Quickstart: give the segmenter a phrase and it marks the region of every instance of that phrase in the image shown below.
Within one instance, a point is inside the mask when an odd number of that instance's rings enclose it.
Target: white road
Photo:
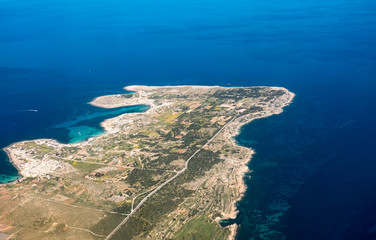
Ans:
[[[132,207],[132,211],[123,219],[123,221],[104,239],[107,240],[111,239],[118,230],[132,217],[132,215],[136,213],[147,200],[165,186],[174,180],[187,170],[190,160],[199,152],[213,140],[227,125],[236,119],[236,115],[233,119],[228,122],[213,136],[199,149],[189,157],[185,163],[185,167],[177,172],[176,173],[176,174],[165,182],[160,185],[151,192],[144,198],[139,202],[137,206],[133,209],[133,205]]]

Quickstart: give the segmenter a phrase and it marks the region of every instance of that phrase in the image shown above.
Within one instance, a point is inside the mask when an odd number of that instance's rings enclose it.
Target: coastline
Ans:
[[[141,105],[149,105],[150,107],[149,111],[153,112],[155,105],[152,100],[148,99],[144,91],[149,91],[159,89],[168,89],[175,88],[182,89],[187,88],[192,89],[202,89],[221,88],[225,88],[227,87],[213,86],[187,85],[171,86],[158,86],[136,85],[132,85],[122,88],[127,91],[131,91],[133,93],[117,94],[100,96],[87,103],[93,106],[102,108],[109,109],[128,106]],[[123,98],[124,95],[132,96],[128,98]]]
[[[0,187],[2,185],[10,184],[22,181],[25,177],[22,175],[21,170],[17,164],[14,161],[14,159],[16,158],[12,157],[12,152],[7,148],[10,147],[15,143],[12,144],[2,149],[7,155],[8,159],[8,161],[13,165],[11,166],[15,167],[18,173],[18,177],[15,179],[11,181],[3,183],[0,183]]]
[[[32,140],[26,140],[13,143],[7,146],[2,149],[6,154],[10,163],[16,168],[19,177],[13,180],[6,182],[0,184],[1,185],[13,184],[24,181],[28,176],[25,176],[23,169],[20,166],[21,163],[17,161],[17,156],[16,158],[11,150],[11,148],[16,144],[32,141],[44,141],[56,146],[63,147],[67,145],[72,146],[77,146],[84,145],[93,140],[102,136],[104,136],[112,132],[113,129],[110,127],[111,123],[120,117],[125,114],[130,116],[148,113],[154,111],[155,106],[152,101],[148,101],[143,98],[134,98],[129,101],[120,105],[113,105],[106,103],[99,103],[103,99],[107,100],[110,96],[111,100],[112,100],[118,96],[125,95],[123,94],[118,94],[114,95],[106,95],[97,97],[87,104],[97,107],[107,109],[130,106],[143,105],[150,106],[145,112],[137,113],[124,113],[114,117],[106,119],[99,124],[104,129],[103,133],[89,138],[82,142],[74,143],[66,143],[68,144],[58,142],[56,139],[49,138],[45,138]],[[122,89],[128,88],[127,86]]]
[[[268,88],[282,90],[285,92],[286,100],[274,104],[273,108],[261,114],[253,116],[252,113],[237,118],[226,126],[222,134],[234,146],[244,149],[247,153],[244,158],[241,159],[241,166],[234,167],[235,185],[237,196],[232,202],[230,212],[221,218],[221,220],[228,219],[232,219],[236,218],[238,211],[236,204],[237,202],[241,201],[247,189],[247,187],[244,181],[244,175],[250,171],[248,165],[251,160],[254,153],[253,149],[242,146],[235,141],[234,137],[240,135],[242,127],[256,119],[265,118],[272,115],[282,113],[284,107],[292,103],[295,94],[284,88],[276,87],[270,87]],[[112,126],[124,115],[128,115],[128,116],[153,113],[157,109],[162,106],[169,105],[168,101],[157,107],[153,100],[147,98],[148,95],[144,91],[155,89],[165,88],[163,89],[177,88],[181,89],[194,87],[198,89],[223,88],[216,86],[156,86],[158,87],[150,86],[133,85],[124,88],[125,90],[136,91],[131,98],[126,98],[122,97],[124,94],[109,95],[97,97],[88,103],[94,106],[104,108],[114,108],[128,106],[139,105],[141,104],[151,106],[147,111],[140,113],[127,113],[111,118],[105,120],[100,124],[104,128],[104,132],[98,136],[92,137],[83,142],[71,144],[69,144],[70,146],[87,144],[94,139],[111,133],[115,133],[119,130]],[[4,148],[12,165],[16,167],[21,177],[14,182],[19,182],[26,178],[24,175],[21,167],[19,167],[19,162],[15,160],[16,158],[10,148],[16,143]],[[234,239],[239,225],[233,224],[226,227],[230,229],[229,239]],[[38,141],[44,141],[56,146],[57,145],[61,147],[68,144],[60,143],[53,139],[39,139]]]
[[[241,128],[255,120],[268,117],[272,115],[277,115],[283,113],[283,108],[288,106],[292,103],[294,98],[295,98],[295,94],[291,92],[284,88],[282,89],[286,90],[289,94],[289,99],[279,108],[279,112],[277,107],[276,112],[271,112],[267,114],[249,119],[246,119],[247,115],[241,117],[232,122],[230,127],[234,127],[233,131],[229,131],[227,137],[231,142],[235,146],[248,150],[250,155],[245,157],[245,160],[242,166],[237,167],[237,187],[239,195],[233,202],[232,209],[234,210],[225,218],[219,220],[235,219],[239,211],[237,208],[236,204],[243,199],[245,193],[247,189],[247,185],[245,184],[244,177],[246,173],[250,173],[250,170],[248,166],[252,159],[253,154],[255,154],[255,150],[241,145],[237,142],[236,143],[235,137],[241,135]],[[230,237],[229,235],[229,240],[235,239],[237,232],[239,226],[235,223],[228,226],[231,232]]]

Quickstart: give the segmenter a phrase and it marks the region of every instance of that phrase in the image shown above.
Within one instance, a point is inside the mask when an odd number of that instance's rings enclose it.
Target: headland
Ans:
[[[90,104],[104,108],[113,108],[143,104],[151,106],[146,112],[126,114],[106,120],[102,123],[105,133],[81,143],[71,144],[62,144],[52,139],[42,139],[15,143],[5,149],[12,163],[16,166],[23,178],[18,182],[1,186],[0,223],[7,227],[3,233],[20,238],[30,238],[47,239],[52,236],[56,238],[91,239],[181,239],[186,236],[222,239],[234,238],[236,225],[223,228],[217,223],[222,219],[235,218],[237,213],[235,204],[242,196],[246,189],[243,179],[244,173],[249,171],[247,165],[253,153],[252,149],[238,146],[233,139],[239,132],[241,127],[255,119],[281,113],[284,107],[292,102],[295,95],[284,88],[274,87],[168,86],[129,86],[124,89],[134,92],[127,94],[108,95],[96,98]]]

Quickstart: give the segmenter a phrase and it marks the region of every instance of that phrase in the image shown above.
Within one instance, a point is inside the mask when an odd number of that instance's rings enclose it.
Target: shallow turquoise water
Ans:
[[[376,115],[376,80],[376,2],[369,0],[277,0],[233,0],[153,1],[149,0],[127,1],[110,0],[105,2],[87,0],[43,1],[2,0],[0,7],[0,148],[20,140],[50,137],[65,142],[81,140],[100,131],[99,124],[101,120],[119,113],[93,107],[85,104],[95,97],[106,94],[121,93],[121,87],[131,84],[164,85],[195,84],[233,86],[274,85],[286,87],[297,94],[295,101],[283,114],[254,122],[245,127],[237,140],[242,144],[253,147],[257,153],[249,166],[254,170],[247,182],[249,187],[245,199],[239,204],[240,214],[234,221],[241,224],[238,239],[376,239],[375,178],[374,143]],[[12,177],[18,174],[1,153],[0,174]],[[88,116],[94,118],[76,122]],[[59,124],[64,128],[52,128]]]
[[[114,110],[109,110],[101,112],[92,112],[85,115],[81,115],[67,121],[51,126],[52,129],[63,129],[68,130],[69,143],[74,143],[81,142],[88,139],[88,138],[98,136],[104,132],[102,128],[98,124],[106,119],[117,116],[126,113],[145,112],[148,108],[149,110],[149,106],[143,105],[137,105],[133,106],[118,108]]]
[[[23,111],[23,110],[18,111],[5,116],[2,120],[6,124],[10,124],[10,128],[1,130],[4,132],[6,131],[10,134],[19,131],[24,115],[27,120],[27,125],[40,124],[42,123],[39,121],[45,121],[46,126],[41,125],[41,129],[26,130],[25,134],[19,136],[9,135],[8,138],[3,137],[1,142],[3,147],[11,144],[10,140],[22,140],[42,138],[53,138],[63,143],[75,143],[84,141],[91,137],[94,137],[104,133],[104,129],[99,124],[106,119],[118,116],[127,113],[143,112],[150,108],[145,105],[140,105],[110,109],[103,109],[90,106],[85,104],[78,108],[74,106],[71,107],[78,112],[74,113],[70,112],[68,108],[66,112],[59,112],[60,118],[49,118],[51,113],[44,109],[39,108],[38,112]],[[13,181],[18,178],[17,170],[9,163],[5,153],[1,151],[0,158],[0,181],[1,183]],[[26,115],[43,113],[45,111],[46,115],[38,116],[34,118],[25,116]],[[63,121],[65,122],[59,122],[62,117],[69,117]],[[51,124],[56,120],[58,124]],[[21,122],[17,119],[21,117]],[[47,117],[47,120],[42,118]]]

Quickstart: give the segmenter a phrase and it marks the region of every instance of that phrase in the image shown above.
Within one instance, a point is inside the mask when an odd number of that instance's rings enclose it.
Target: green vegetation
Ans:
[[[244,163],[244,158],[250,155],[250,150],[234,146],[228,139],[238,123],[244,123],[256,116],[268,115],[272,103],[287,92],[273,88],[260,87],[252,88],[201,88],[183,87],[180,91],[174,88],[149,88],[138,93],[108,96],[105,102],[110,103],[112,99],[117,103],[132,103],[132,99],[137,99],[138,104],[143,101],[152,102],[153,110],[145,114],[132,114],[119,116],[116,120],[108,120],[103,124],[110,129],[107,133],[82,144],[66,145],[45,141],[27,141],[15,147],[24,162],[45,159],[47,169],[58,161],[62,163],[57,170],[52,170],[45,175],[23,180],[22,188],[5,188],[10,196],[2,200],[7,202],[0,204],[0,212],[8,212],[1,207],[18,206],[26,199],[43,195],[52,207],[46,209],[45,216],[53,215],[58,220],[63,215],[63,222],[72,227],[88,229],[97,234],[108,235],[131,211],[133,207],[143,203],[111,239],[175,239],[179,240],[192,239],[226,239],[229,234],[229,228],[222,228],[213,219],[224,216],[233,210],[233,201],[240,195],[237,187],[238,167]],[[72,238],[73,231],[65,229],[62,233],[58,232],[48,233],[42,231],[38,233],[55,239]],[[75,219],[85,212],[89,217],[94,212],[96,217],[82,222],[65,220]],[[2,218],[10,220],[9,226],[15,222],[12,215]],[[161,188],[159,187],[173,176],[177,177]],[[155,189],[159,190],[146,199],[144,198]],[[222,128],[233,119],[235,124],[228,124],[229,128]],[[83,231],[80,236],[83,240],[88,232]],[[189,158],[188,168],[181,172]],[[26,234],[30,229],[25,228],[22,232]],[[69,168],[65,169],[66,161],[70,164]],[[47,234],[67,234],[57,236]],[[242,122],[235,119],[242,117]],[[21,194],[15,189],[22,189]]]
[[[99,168],[103,167],[102,166],[98,164],[84,163],[86,162],[76,161],[71,161],[70,163],[71,165],[82,173],[84,174],[88,174]]]
[[[133,169],[131,173],[127,176],[126,182],[130,184],[131,186],[143,189],[148,188],[155,185],[162,180],[165,179],[165,175],[169,176],[170,174],[163,172],[163,170],[156,170],[158,171],[153,170]]]
[[[98,233],[96,234],[106,235],[110,233],[113,229],[115,225],[116,227],[124,218],[124,216],[122,215],[116,214],[106,213],[105,217],[102,219],[96,224],[91,228],[92,231]]]
[[[202,215],[198,217],[191,220],[186,224],[175,234],[173,239],[180,240],[198,240],[219,239],[225,239],[228,235],[230,230],[219,227],[219,224],[207,217]]]

